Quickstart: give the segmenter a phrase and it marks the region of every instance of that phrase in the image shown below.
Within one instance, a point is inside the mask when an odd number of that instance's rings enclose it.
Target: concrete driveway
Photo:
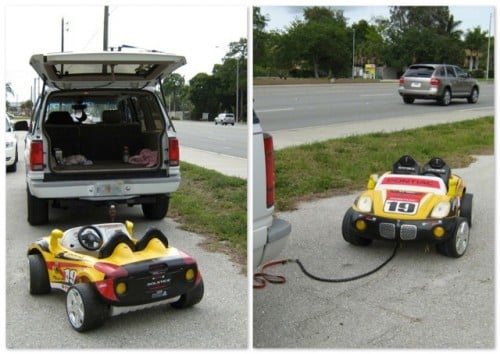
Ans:
[[[458,259],[447,258],[437,253],[433,246],[428,250],[422,245],[404,245],[393,260],[384,268],[371,276],[353,282],[333,284],[317,282],[306,277],[294,263],[273,267],[268,272],[285,276],[288,281],[284,284],[269,284],[263,289],[253,291],[253,342],[255,348],[347,348],[378,349],[382,348],[491,349],[495,348],[495,283],[494,279],[495,257],[494,172],[495,162],[493,156],[481,156],[468,168],[453,171],[465,179],[469,192],[474,194],[473,209],[473,223],[469,248],[464,256]],[[321,200],[300,205],[298,210],[278,215],[292,223],[292,232],[289,243],[279,258],[299,258],[310,273],[327,278],[341,278],[363,273],[376,267],[389,257],[393,249],[393,243],[375,242],[368,248],[352,246],[344,241],[341,234],[341,226],[343,215],[355,198],[355,194]]]

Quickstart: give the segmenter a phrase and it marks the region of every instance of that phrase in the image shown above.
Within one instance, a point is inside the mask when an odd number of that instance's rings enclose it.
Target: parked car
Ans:
[[[253,266],[254,272],[261,265],[275,258],[280,253],[287,243],[291,230],[291,224],[287,221],[279,218],[274,215],[275,192],[275,182],[273,137],[268,133],[263,132],[259,119],[254,112],[253,119],[253,225]]]
[[[225,125],[229,124],[234,125],[235,123],[235,118],[234,114],[230,113],[221,113],[214,119],[215,125],[220,124]]]
[[[95,224],[75,227],[64,231],[55,228],[49,235],[31,244],[28,249],[29,275],[29,290],[32,295],[49,294],[52,289],[65,292],[67,317],[72,327],[77,331],[81,332],[93,329],[101,325],[107,317],[169,303],[175,308],[184,308],[192,306],[200,302],[204,293],[203,280],[196,261],[184,252],[169,245],[167,238],[159,229],[149,228],[141,238],[135,239],[133,232],[133,223],[128,221],[124,224],[118,223]]]
[[[131,51],[115,51],[111,52],[35,54],[31,58],[30,63],[44,83],[42,93],[35,105],[27,136],[25,153],[28,209],[27,214],[28,222],[33,225],[48,223],[49,217],[49,206],[64,207],[74,204],[114,204],[141,205],[145,217],[149,219],[162,219],[168,211],[170,194],[178,189],[181,179],[179,159],[179,142],[172,122],[168,117],[165,105],[156,89],[162,78],[187,62],[183,56],[157,52]]]
[[[358,246],[368,246],[375,240],[410,242],[423,242],[436,245],[437,251],[446,256],[457,258],[464,254],[469,244],[469,234],[472,223],[472,205],[473,195],[467,192],[465,184],[461,177],[454,174],[444,160],[438,157],[431,158],[422,168],[410,155],[404,155],[394,164],[391,170],[379,176],[375,174],[370,176],[366,191],[360,194],[345,214],[342,225],[342,233],[345,241]]]
[[[454,65],[440,64],[416,64],[410,66],[402,76],[399,81],[399,93],[405,103],[412,104],[417,99],[426,99],[435,100],[441,105],[446,106],[450,104],[451,100],[457,98],[466,99],[470,103],[477,103],[479,96],[479,82],[459,67]]]
[[[6,166],[7,172],[14,172],[17,170],[18,154],[17,137],[15,133],[13,125],[8,115],[6,115],[6,123],[5,144]]]

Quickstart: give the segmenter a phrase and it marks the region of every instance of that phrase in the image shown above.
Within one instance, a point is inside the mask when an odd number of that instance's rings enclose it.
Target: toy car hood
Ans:
[[[157,52],[132,52],[110,51],[112,52],[68,53],[36,54],[31,57],[30,64],[48,87],[63,89],[75,89],[104,87],[109,88],[140,88],[156,85],[158,81],[186,63],[185,57],[173,54]]]
[[[408,175],[388,174],[381,175],[373,190],[365,192],[362,196],[369,196],[373,205],[373,214],[378,216],[405,218],[409,219],[414,218],[419,219],[428,217],[436,205],[441,201],[445,201],[449,200],[446,186],[441,178],[432,176]]]

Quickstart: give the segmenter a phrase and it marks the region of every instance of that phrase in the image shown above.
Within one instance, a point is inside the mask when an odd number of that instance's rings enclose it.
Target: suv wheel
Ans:
[[[451,92],[448,88],[444,90],[443,94],[439,100],[439,103],[443,106],[447,106],[450,104],[451,100]]]
[[[169,206],[169,196],[165,195],[156,195],[156,201],[152,203],[143,203],[142,208],[145,218],[153,220],[158,220],[163,218],[166,216]]]
[[[477,103],[479,95],[479,91],[477,87],[474,87],[471,92],[470,96],[467,99],[468,103],[474,104]]]
[[[30,193],[29,188],[27,188],[27,202],[28,220],[29,224],[34,225],[40,225],[48,223],[48,199],[41,199],[34,196]]]
[[[415,99],[412,97],[407,96],[403,96],[403,99],[404,103],[409,104],[415,103],[414,102]]]

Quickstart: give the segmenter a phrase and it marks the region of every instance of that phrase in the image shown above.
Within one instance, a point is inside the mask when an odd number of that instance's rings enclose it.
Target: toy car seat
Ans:
[[[447,188],[448,188],[448,183],[451,176],[451,170],[444,160],[438,157],[433,157],[435,158],[430,159],[428,163],[424,165],[422,170],[422,174],[426,175],[430,175],[437,176],[442,178]]]
[[[420,174],[420,167],[413,157],[409,155],[403,155],[397,162],[393,164],[392,171],[393,174],[409,174],[411,175]]]

